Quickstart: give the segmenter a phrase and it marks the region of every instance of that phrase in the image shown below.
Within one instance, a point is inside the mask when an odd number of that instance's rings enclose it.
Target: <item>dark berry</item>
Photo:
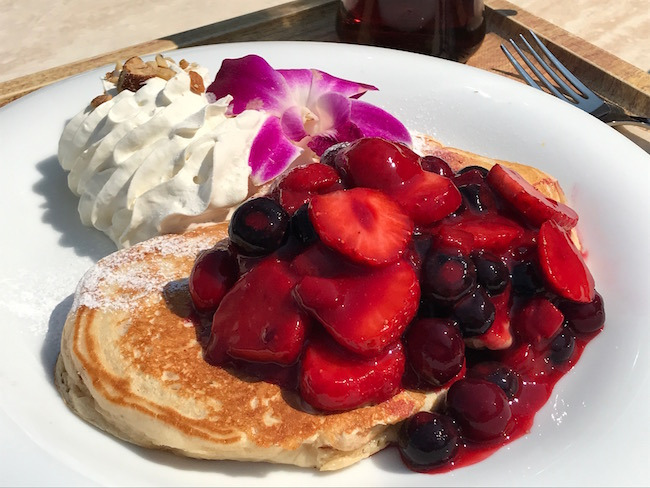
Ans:
[[[406,344],[407,356],[413,368],[420,378],[436,386],[443,385],[456,376],[462,369],[465,359],[464,353],[465,349],[464,342],[459,330],[452,321],[443,319],[420,319],[411,324],[406,334]]]
[[[292,233],[297,240],[303,244],[306,245],[312,244],[318,240],[318,236],[308,216],[308,204],[304,204],[292,215],[290,223]]]
[[[569,327],[574,331],[578,333],[585,334],[592,333],[602,328],[605,321],[605,314],[602,296],[596,291],[594,300],[588,303],[582,303],[565,300],[559,304],[559,308],[564,315]]]
[[[442,301],[455,301],[464,295],[476,285],[476,273],[473,262],[468,258],[462,255],[450,255],[439,252],[428,253],[423,266],[422,275],[422,287],[425,294]]]
[[[510,276],[507,267],[503,261],[495,256],[487,253],[479,253],[473,257],[477,275],[477,282],[484,287],[488,294],[492,295],[496,295],[504,291],[508,284]]]
[[[500,387],[504,392],[509,400],[513,400],[519,391],[520,385],[520,379],[518,374],[513,370],[500,362],[492,361],[478,363],[467,372],[468,377],[484,379],[493,383]]]
[[[471,337],[483,334],[490,328],[495,318],[496,310],[494,305],[482,287],[478,287],[470,293],[463,297],[454,304],[453,309],[453,315],[456,319],[462,333],[463,337]]]
[[[575,338],[571,332],[571,331],[566,328],[556,336],[552,341],[549,347],[549,357],[552,362],[558,364],[566,363],[571,357],[575,348]]]
[[[482,179],[485,179],[489,171],[489,170],[483,167],[475,165],[472,165],[462,168],[456,172],[456,176],[462,175],[469,172],[476,172],[481,175]]]
[[[457,430],[452,420],[446,415],[428,412],[419,412],[402,424],[398,437],[398,444],[400,452],[407,464],[417,470],[428,470],[448,463],[453,459],[459,449],[459,438]]]
[[[337,167],[336,160],[337,155],[344,149],[350,146],[351,142],[341,142],[331,146],[323,152],[320,158],[320,162],[328,165],[333,167]]]
[[[227,249],[219,248],[214,248],[200,253],[194,263],[189,279],[189,289],[192,300],[196,309],[200,311],[215,311],[223,297],[234,284],[238,277],[239,273],[237,261]]]
[[[240,253],[250,256],[257,256],[271,253],[282,245],[285,241],[289,224],[289,215],[279,204],[268,198],[256,198],[243,203],[233,214],[229,227],[229,238]]]
[[[539,268],[530,261],[516,263],[512,269],[512,291],[514,295],[523,296],[531,296],[544,290],[544,284]]]
[[[421,297],[420,304],[418,311],[418,316],[424,318],[448,318],[451,313],[451,305],[447,303],[437,301],[434,299],[427,297]]]
[[[488,210],[481,200],[480,195],[480,190],[482,186],[475,184],[469,184],[458,187],[462,195],[467,206],[477,212],[482,213]]]
[[[426,171],[438,174],[446,177],[451,178],[454,174],[447,162],[440,158],[436,156],[427,155],[421,158],[420,163],[422,168]]]
[[[451,417],[456,420],[464,437],[473,441],[487,441],[506,436],[510,431],[512,413],[505,393],[500,387],[489,381],[476,378],[464,378],[452,384],[447,394],[447,410]]]

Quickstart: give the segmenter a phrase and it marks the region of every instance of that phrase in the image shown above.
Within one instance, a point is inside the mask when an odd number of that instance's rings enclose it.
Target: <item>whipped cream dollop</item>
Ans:
[[[258,190],[249,183],[251,171],[248,162],[252,141],[266,118],[264,112],[247,110],[235,116],[225,116],[231,97],[227,96],[215,101],[205,94],[192,91],[190,75],[186,70],[172,64],[175,75],[168,80],[158,77],[148,78],[137,91],[122,90],[118,93],[114,84],[105,81],[107,93],[113,97],[95,107],[90,106],[70,120],[65,127],[59,143],[58,155],[61,166],[69,172],[67,185],[80,198],[78,209],[82,222],[106,233],[120,249],[162,233],[183,231],[193,223],[227,220],[235,207]],[[206,82],[207,71],[199,67],[193,68]]]

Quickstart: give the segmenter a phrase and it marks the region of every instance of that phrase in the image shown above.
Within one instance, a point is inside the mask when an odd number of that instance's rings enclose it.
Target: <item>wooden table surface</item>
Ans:
[[[0,106],[36,89],[74,74],[136,55],[150,54],[193,45],[251,40],[300,40],[339,41],[333,29],[337,0],[239,0],[235,2],[223,0],[197,0],[189,10],[178,0],[129,2],[122,0],[73,0],[44,4],[44,0],[0,0],[3,15],[0,21]],[[469,60],[468,64],[519,79],[500,51],[499,46],[507,38],[533,28],[562,61],[598,93],[630,112],[650,116],[650,0],[573,0],[569,4],[563,0],[486,0],[489,32],[480,50]],[[641,131],[642,145],[650,149],[650,131]]]
[[[283,4],[293,4],[296,0],[194,0],[188,10],[186,0],[139,0],[75,0],[57,1],[35,0],[0,0],[0,82],[96,56],[236,17],[242,15]],[[650,0],[511,0],[512,4],[529,12],[624,60],[646,72],[650,70]]]

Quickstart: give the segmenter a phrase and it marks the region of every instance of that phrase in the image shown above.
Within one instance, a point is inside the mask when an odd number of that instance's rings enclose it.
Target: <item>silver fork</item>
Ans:
[[[529,31],[538,48],[547,58],[553,66],[552,68],[533,47],[524,36],[520,34],[521,39],[527,49],[547,74],[557,85],[562,91],[558,90],[537,67],[513,39],[508,39],[512,46],[541,83],[555,96],[576,106],[612,126],[627,124],[640,126],[650,129],[650,118],[639,116],[628,115],[621,109],[606,102],[587,87],[556,58],[541,41],[534,32]],[[501,48],[508,59],[518,72],[530,86],[542,90],[539,84],[522,66],[514,57],[505,45],[501,43]],[[572,87],[559,76],[557,72],[561,73],[563,77],[571,83]]]

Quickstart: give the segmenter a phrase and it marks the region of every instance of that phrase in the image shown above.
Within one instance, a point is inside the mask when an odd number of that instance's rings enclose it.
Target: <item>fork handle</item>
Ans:
[[[638,116],[634,116],[625,114],[610,114],[612,115],[603,117],[603,119],[607,124],[611,126],[628,125],[633,125],[643,127],[650,130],[650,118]]]

